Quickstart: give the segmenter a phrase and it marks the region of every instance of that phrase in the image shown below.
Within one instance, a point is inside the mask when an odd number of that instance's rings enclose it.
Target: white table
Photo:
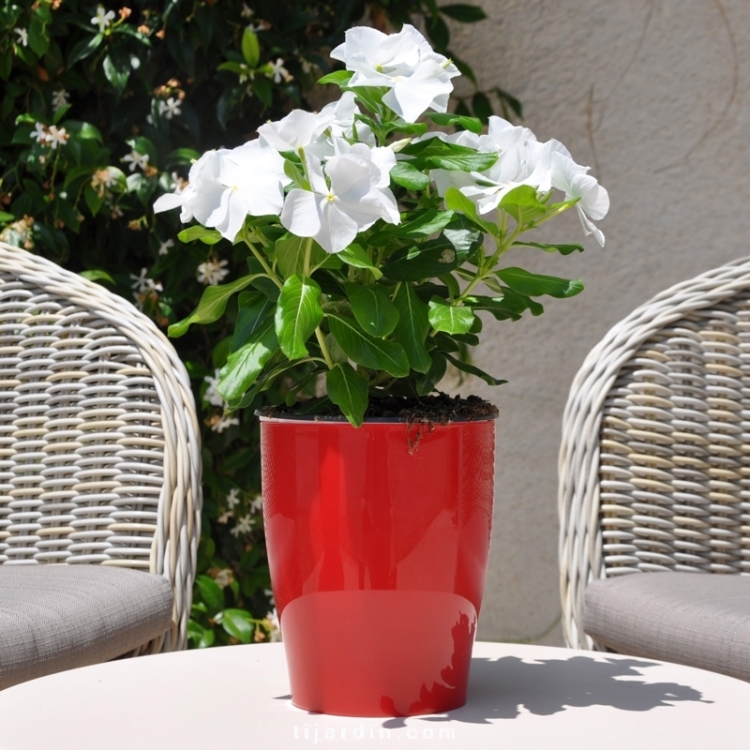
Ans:
[[[750,684],[714,673],[643,659],[546,647],[476,643],[467,706],[448,714],[400,719],[366,719],[310,714],[291,706],[282,644],[236,646],[128,659],[65,672],[21,684],[0,692],[0,749],[5,750],[207,750],[226,748],[283,750],[310,747],[353,748],[446,747],[464,750],[496,749],[509,750],[673,750],[747,750],[750,745]]]

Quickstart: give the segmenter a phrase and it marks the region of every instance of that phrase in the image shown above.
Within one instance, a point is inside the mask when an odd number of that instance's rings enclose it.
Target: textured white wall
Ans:
[[[577,161],[588,166],[610,193],[612,209],[600,226],[608,238],[604,249],[587,239],[585,253],[564,258],[530,250],[507,261],[534,271],[583,279],[587,289],[575,299],[549,302],[543,317],[498,325],[477,352],[477,364],[510,383],[493,389],[473,381],[461,390],[476,392],[499,405],[495,525],[490,572],[478,637],[493,640],[528,640],[562,644],[559,625],[541,638],[559,616],[556,489],[561,417],[570,384],[585,355],[612,325],[645,300],[674,283],[748,253],[750,186],[750,2],[739,0],[483,0],[489,20],[471,27],[455,27],[453,49],[474,66],[483,88],[500,85],[523,101],[526,123],[542,140],[554,137],[566,144]],[[575,242],[582,234],[572,214],[548,227],[547,238]]]

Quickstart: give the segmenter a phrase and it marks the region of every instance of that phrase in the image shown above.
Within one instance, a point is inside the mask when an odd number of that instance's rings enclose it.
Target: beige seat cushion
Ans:
[[[139,571],[99,565],[9,565],[0,565],[0,689],[41,676],[72,668],[106,661],[129,652],[167,631],[171,627],[173,597],[170,585],[163,577]]]
[[[725,674],[750,682],[750,576],[667,572],[630,574],[592,582],[585,591],[584,629],[595,641],[617,652],[689,665]]]

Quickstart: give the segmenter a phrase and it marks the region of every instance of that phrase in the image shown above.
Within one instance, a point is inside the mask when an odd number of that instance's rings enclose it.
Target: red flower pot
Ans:
[[[471,652],[485,582],[493,509],[494,420],[453,423],[432,428],[398,422],[369,422],[357,429],[345,422],[260,418],[265,525],[270,571],[289,666],[292,700],[297,707],[316,712],[361,716],[400,716],[448,711],[465,704]]]

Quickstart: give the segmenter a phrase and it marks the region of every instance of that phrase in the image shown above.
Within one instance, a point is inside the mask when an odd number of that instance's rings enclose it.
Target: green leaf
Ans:
[[[474,23],[487,18],[486,14],[481,7],[473,5],[461,4],[453,5],[442,5],[439,9],[441,13],[449,17],[462,23]]]
[[[430,352],[431,363],[432,363],[428,371],[424,374],[416,377],[415,382],[418,395],[427,395],[434,391],[436,386],[444,376],[447,368],[446,358],[437,352]]]
[[[517,320],[521,318],[524,311],[529,309],[534,317],[543,313],[543,306],[526,295],[520,294],[508,288],[497,285],[497,289],[490,278],[488,286],[501,293],[502,297],[473,296],[467,297],[464,301],[475,310],[485,310],[489,312],[498,320]]]
[[[91,281],[97,282],[104,281],[115,287],[115,281],[109,273],[100,269],[93,269],[91,270],[87,270],[81,271],[79,275]]]
[[[92,37],[79,41],[73,48],[67,62],[67,69],[69,70],[78,62],[93,54],[100,45],[104,39],[104,35],[100,33]]]
[[[211,228],[207,228],[200,225],[195,225],[179,232],[177,236],[181,242],[186,243],[196,240],[199,240],[205,244],[209,245],[213,245],[219,242],[223,238],[218,230]]]
[[[103,143],[103,138],[101,132],[93,125],[86,122],[74,120],[69,120],[65,122],[66,131],[71,135],[74,135],[85,140],[93,140],[99,143]]]
[[[110,54],[104,58],[103,65],[103,70],[107,79],[120,95],[126,89],[130,71],[129,61],[127,65],[117,65]]]
[[[399,313],[399,320],[394,331],[394,338],[403,346],[412,370],[423,373],[428,372],[432,364],[431,360],[426,348],[426,339],[430,329],[427,305],[418,298],[410,284],[402,283],[399,287],[393,300],[395,306]]]
[[[524,295],[535,296],[547,295],[557,298],[568,298],[576,295],[582,291],[584,287],[579,279],[571,280],[550,276],[534,274],[517,267],[508,267],[494,272],[505,284],[513,290]]]
[[[460,115],[449,113],[427,113],[427,116],[436,123],[443,126],[448,126],[453,125],[461,127],[477,134],[481,134],[483,129],[483,123],[477,118],[464,115]]]
[[[274,322],[273,317],[269,315],[259,326],[247,342],[236,351],[230,354],[225,365],[221,369],[218,390],[222,397],[234,408],[236,402],[255,382],[266,364],[278,349],[278,341],[274,328]]]
[[[364,330],[371,335],[380,338],[387,336],[394,330],[399,318],[399,313],[392,301],[386,288],[379,285],[371,285],[345,284],[345,289],[350,301],[352,311],[357,321]]]
[[[528,185],[520,185],[507,193],[499,203],[498,209],[506,211],[516,221],[519,226],[528,226],[547,214],[550,209],[538,199],[535,188]]]
[[[344,70],[340,70],[328,74],[322,77],[318,80],[318,84],[334,84],[340,86],[345,86],[354,74],[353,71]]]
[[[428,315],[429,322],[436,331],[442,331],[451,334],[458,334],[467,333],[473,325],[475,316],[471,308],[452,305],[436,295],[428,303],[429,310]]]
[[[293,275],[286,279],[280,294],[275,315],[275,327],[281,350],[288,359],[293,360],[307,356],[308,352],[305,343],[322,320],[323,314],[321,307],[321,289],[317,282],[310,278]]]
[[[491,385],[500,385],[505,383],[508,381],[495,378],[477,367],[454,357],[446,352],[443,352],[442,356],[443,356],[449,361],[458,369],[478,377],[488,384]]]
[[[253,337],[267,319],[272,315],[273,303],[266,295],[259,291],[257,292],[241,292],[238,299],[239,310],[230,344],[230,351],[236,351]]]
[[[436,277],[453,270],[461,265],[467,258],[470,253],[471,245],[464,244],[456,246],[445,235],[421,245],[398,249],[390,257],[387,264],[383,266],[383,273],[387,278],[397,281],[419,281],[432,277]]]
[[[84,198],[88,207],[91,212],[92,216],[96,216],[104,202],[104,196],[99,194],[89,182],[84,189]]]
[[[274,250],[280,271],[285,278],[295,275],[304,275],[305,270],[310,270],[304,268],[305,255],[310,244],[310,268],[322,263],[329,255],[310,238],[300,237],[291,235],[276,241]]]
[[[476,117],[480,119],[481,122],[486,123],[493,114],[493,108],[487,96],[481,92],[476,92],[472,98],[472,108]]]
[[[476,205],[466,196],[461,191],[454,187],[449,187],[446,192],[444,197],[446,208],[460,213],[465,216],[487,233],[496,234],[497,228],[495,224],[481,219],[478,214]]]
[[[260,47],[257,35],[248,26],[243,33],[241,44],[241,50],[243,58],[249,67],[253,69],[257,67],[260,59]]]
[[[47,51],[50,42],[49,37],[46,32],[46,25],[38,13],[33,16],[28,29],[28,44],[37,56],[42,57]]]
[[[372,337],[363,330],[354,319],[328,313],[327,318],[331,332],[347,356],[356,363],[368,368],[376,370],[384,370],[395,377],[406,377],[409,373],[409,362],[404,349],[400,344]]]
[[[252,642],[255,628],[250,613],[244,610],[233,608],[223,610],[221,621],[222,628],[231,636],[238,639],[242,644],[247,644]]]
[[[201,154],[196,150],[189,148],[179,148],[169,153],[165,160],[165,169],[179,165],[190,165],[195,161],[199,159]]]
[[[368,385],[365,379],[358,375],[349,363],[340,363],[326,373],[326,384],[327,394],[330,400],[339,407],[344,415],[354,427],[358,427],[362,424],[368,404]]]
[[[376,280],[382,278],[383,274],[378,268],[374,266],[372,260],[365,250],[360,245],[352,244],[336,255],[349,266],[369,270],[373,275]]]
[[[249,274],[226,285],[208,286],[204,291],[202,297],[194,311],[184,319],[170,326],[168,330],[169,336],[175,338],[184,335],[192,324],[206,324],[218,320],[223,314],[229,300],[234,294],[250,285],[256,277]]]
[[[187,625],[188,637],[191,643],[196,648],[207,648],[214,644],[215,636],[213,630],[209,629],[205,629],[198,623],[193,620],[189,620]]]
[[[579,244],[547,244],[524,241],[515,241],[512,246],[523,246],[539,248],[547,252],[558,252],[564,256],[569,255],[575,252],[584,252],[584,247]]]
[[[224,606],[224,594],[222,589],[214,579],[206,575],[198,575],[195,582],[199,592],[200,597],[207,607],[209,615],[213,615],[222,610]]]
[[[397,162],[390,172],[391,180],[397,184],[411,191],[421,191],[426,189],[430,183],[429,177],[423,172],[418,170],[407,161]]]

